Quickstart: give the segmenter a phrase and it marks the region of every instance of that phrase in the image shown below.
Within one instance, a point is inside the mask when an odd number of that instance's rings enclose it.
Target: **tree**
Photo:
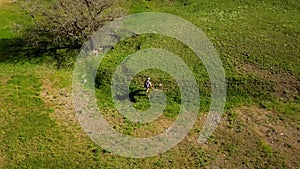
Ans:
[[[50,0],[46,1],[42,0],[19,0],[18,2],[24,11],[29,15],[33,22],[33,24],[27,25],[24,32],[24,36],[31,45],[38,47],[45,48],[49,51],[53,52],[55,57],[62,59],[58,51],[59,50],[64,49],[68,50],[79,49],[91,34],[107,23],[124,14],[123,10],[117,6],[121,1],[111,0]]]

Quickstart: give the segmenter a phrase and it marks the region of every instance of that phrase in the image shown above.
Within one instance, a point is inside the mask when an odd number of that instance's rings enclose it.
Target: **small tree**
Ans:
[[[71,50],[80,48],[90,35],[108,22],[114,20],[114,19],[123,15],[124,11],[117,7],[120,1],[106,0],[50,0],[46,1],[42,0],[19,0],[18,2],[22,8],[31,18],[34,24],[28,24],[23,35],[27,39],[29,43],[35,46],[44,48],[55,53],[55,57],[62,59],[60,54],[56,51],[63,49]]]

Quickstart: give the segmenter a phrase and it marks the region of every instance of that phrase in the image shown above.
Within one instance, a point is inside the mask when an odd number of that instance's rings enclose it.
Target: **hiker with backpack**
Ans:
[[[152,86],[151,82],[149,77],[148,77],[145,82],[144,85],[144,86],[146,90],[146,94],[148,94],[149,90],[149,88],[153,87]]]

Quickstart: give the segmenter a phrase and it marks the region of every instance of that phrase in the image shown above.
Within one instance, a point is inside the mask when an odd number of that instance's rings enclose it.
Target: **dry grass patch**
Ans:
[[[0,0],[0,7],[6,5],[10,4],[11,3],[13,2],[10,0]]]
[[[275,84],[275,95],[281,98],[282,99],[292,99],[300,94],[300,87],[299,89],[300,83],[300,79],[287,72],[275,72],[271,67],[270,70],[262,69],[251,63],[246,63],[243,65],[239,66],[240,71],[245,74],[249,74],[250,73],[256,75],[272,82]]]
[[[133,135],[134,137],[143,138],[147,138],[155,136],[165,132],[168,128],[170,128],[174,121],[164,117],[160,117],[160,118],[154,121],[147,125],[143,125],[143,126],[135,130],[134,129]]]
[[[4,168],[5,165],[7,160],[5,156],[0,156],[0,168]]]
[[[282,115],[279,115],[271,111],[269,111],[255,107],[248,108],[244,107],[236,110],[238,117],[244,124],[248,124],[248,128],[249,128],[261,138],[265,143],[271,147],[274,152],[278,152],[279,156],[285,158],[288,165],[290,167],[300,166],[300,145],[299,141],[300,135],[299,131],[300,125],[299,121],[294,122],[286,118],[283,120]]]
[[[76,117],[75,112],[72,101],[72,97],[70,89],[62,88],[59,89],[55,84],[48,79],[43,79],[42,82],[43,83],[41,96],[45,102],[45,103],[48,107],[52,107],[54,110],[52,114],[51,112],[51,117],[58,121],[61,125],[70,126],[74,126],[79,125],[79,123]]]
[[[49,75],[43,77],[49,77],[47,78],[43,78],[41,79],[42,83],[42,91],[40,95],[43,100],[44,100],[44,104],[48,107],[51,107],[52,111],[52,112],[49,117],[56,121],[58,125],[66,130],[71,132],[78,142],[80,142],[84,140],[87,142],[88,138],[86,134],[81,127],[81,126],[76,116],[75,110],[73,104],[71,87],[67,86],[68,87],[61,87],[60,84],[60,79],[56,79],[55,75],[49,76],[52,72],[48,70],[49,71],[44,71],[50,74],[48,74]]]
[[[205,144],[201,145],[204,149],[206,151],[215,155],[216,157],[207,168],[255,168],[259,167],[266,168],[264,167],[275,168],[299,168],[300,154],[299,137],[300,139],[299,130],[299,122],[293,122],[288,120],[284,120],[277,114],[271,111],[268,111],[254,106],[252,107],[240,107],[233,110],[226,114],[226,115],[221,121],[213,136]]]

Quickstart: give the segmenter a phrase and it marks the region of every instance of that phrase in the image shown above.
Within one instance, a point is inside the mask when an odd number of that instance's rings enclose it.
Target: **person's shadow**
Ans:
[[[145,93],[143,93],[147,90],[138,89],[140,90],[131,91],[129,94],[129,100],[134,103],[138,102],[137,101],[135,97],[138,96],[145,96]],[[128,95],[124,94],[126,95],[117,95],[116,98],[117,99],[121,101],[128,99]]]

